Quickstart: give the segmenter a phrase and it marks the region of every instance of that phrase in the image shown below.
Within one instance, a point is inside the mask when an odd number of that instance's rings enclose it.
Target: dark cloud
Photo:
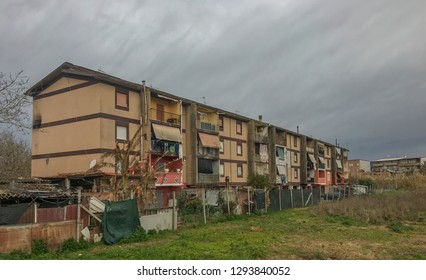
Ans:
[[[68,61],[137,82],[145,80],[154,87],[198,101],[205,99],[208,104],[255,118],[261,114],[265,121],[294,130],[299,126],[302,133],[334,143],[336,138],[340,144],[349,148],[351,157],[370,159],[396,155],[426,156],[426,131],[424,121],[426,60],[426,19],[423,15],[426,5],[423,1],[403,1],[391,0],[362,1],[317,0],[295,1],[125,1],[1,1],[0,29],[2,38],[0,62],[3,71],[16,71],[22,69],[35,82],[64,61]]]

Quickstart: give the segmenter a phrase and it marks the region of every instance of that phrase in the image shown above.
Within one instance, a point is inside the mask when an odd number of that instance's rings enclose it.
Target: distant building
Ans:
[[[371,162],[371,166],[372,172],[376,173],[385,172],[396,173],[414,171],[419,169],[422,163],[426,162],[426,157],[400,157],[398,158],[392,158],[382,159],[376,160]]]
[[[356,175],[360,173],[370,173],[371,171],[371,162],[367,160],[358,159],[354,159],[352,160],[348,160],[349,172],[350,175]]]

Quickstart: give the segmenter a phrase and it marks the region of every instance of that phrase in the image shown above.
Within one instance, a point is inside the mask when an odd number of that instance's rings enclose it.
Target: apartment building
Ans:
[[[400,157],[396,158],[389,158],[376,160],[371,162],[371,172],[376,173],[380,173],[384,172],[395,173],[412,172],[420,169],[421,165],[426,162],[426,157]]]
[[[155,184],[160,207],[167,204],[172,191],[185,187],[245,186],[249,173],[265,174],[278,186],[322,186],[347,183],[347,150],[265,122],[260,118],[255,120],[151,88],[141,84],[132,83],[103,73],[68,63],[64,63],[28,90],[27,94],[33,98],[32,167],[32,176],[67,182],[71,186],[99,186],[107,183],[112,176],[118,176],[118,166],[104,166],[95,170],[91,167],[102,161],[103,156],[114,149],[116,145],[130,140],[141,127],[137,148],[132,153],[141,163],[146,161],[156,172]],[[128,174],[132,179],[137,180],[137,175]]]
[[[348,160],[348,164],[349,172],[350,175],[357,175],[363,173],[370,173],[371,171],[371,162],[367,160],[358,159],[354,159],[352,160]]]

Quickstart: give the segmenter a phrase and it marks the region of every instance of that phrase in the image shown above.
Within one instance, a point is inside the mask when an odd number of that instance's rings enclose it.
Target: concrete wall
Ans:
[[[147,231],[153,229],[157,230],[157,231],[161,230],[165,230],[167,229],[172,230],[177,228],[177,211],[175,211],[175,216],[173,221],[173,212],[172,209],[164,209],[153,215],[149,215],[141,216],[140,219],[141,226]],[[173,228],[173,223],[174,221],[174,226]]]
[[[58,250],[63,242],[68,239],[76,237],[76,223],[75,219],[70,221],[48,223],[44,223],[27,225],[9,226],[0,226],[0,253],[9,253],[13,251],[31,252],[32,240],[42,240],[47,243],[49,250]]]

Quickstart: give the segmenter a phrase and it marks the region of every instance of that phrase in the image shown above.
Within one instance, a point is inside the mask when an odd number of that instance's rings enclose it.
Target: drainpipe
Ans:
[[[77,210],[77,221],[76,240],[78,244],[80,240],[81,222],[81,187],[78,187],[77,191],[78,193]]]
[[[140,95],[140,111],[141,109],[140,122],[141,127],[140,136],[140,156],[142,162],[144,155],[144,146],[143,133],[144,115],[144,99],[146,95],[145,94],[145,81],[142,81],[142,87]]]

